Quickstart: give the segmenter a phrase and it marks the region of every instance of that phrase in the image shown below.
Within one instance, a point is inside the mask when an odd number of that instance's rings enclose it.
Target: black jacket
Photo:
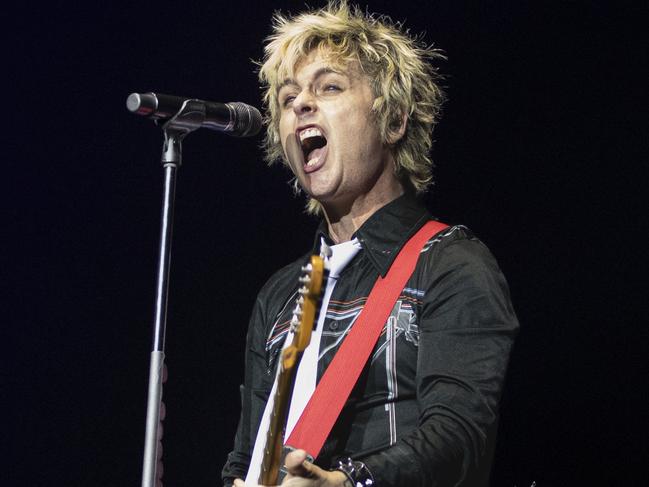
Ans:
[[[518,327],[505,280],[489,250],[464,226],[452,226],[430,239],[424,247],[414,272],[400,296],[385,326],[372,356],[316,462],[328,469],[339,455],[364,461],[373,475],[377,486],[487,486],[497,424],[498,406],[511,347]],[[226,486],[236,477],[245,478],[258,425],[271,387],[277,360],[290,321],[300,268],[308,260],[306,256],[277,272],[262,289],[256,302],[248,330],[245,381],[241,388],[242,411],[234,447],[222,472]],[[329,303],[321,342],[318,378],[322,375],[344,337],[360,312],[377,277],[385,275],[402,246],[431,216],[410,196],[402,196],[379,210],[355,233],[363,248],[342,272]],[[315,241],[326,235],[326,227],[321,225]]]

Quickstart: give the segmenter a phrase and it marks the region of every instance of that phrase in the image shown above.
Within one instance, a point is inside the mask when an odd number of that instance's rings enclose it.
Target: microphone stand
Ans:
[[[164,363],[164,355],[171,249],[175,197],[176,173],[181,164],[182,154],[182,141],[190,133],[200,128],[205,119],[205,105],[191,100],[186,100],[179,111],[163,125],[164,141],[161,160],[164,170],[164,185],[162,207],[158,266],[157,273],[153,337],[149,374],[142,482],[141,487],[156,487],[158,451],[158,432],[160,424],[160,412]]]

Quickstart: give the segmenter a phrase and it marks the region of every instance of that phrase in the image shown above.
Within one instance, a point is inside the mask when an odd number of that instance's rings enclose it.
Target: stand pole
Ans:
[[[199,128],[205,118],[205,108],[191,100],[187,100],[176,115],[168,120],[163,126],[165,139],[162,154],[162,162],[164,170],[164,185],[161,220],[161,233],[159,249],[154,320],[153,341],[150,360],[146,423],[142,480],[142,487],[155,487],[158,479],[157,473],[160,415],[164,362],[164,356],[171,250],[177,169],[181,165],[182,153],[182,141],[186,135]]]
[[[162,385],[164,361],[164,352],[168,296],[169,276],[175,195],[176,176],[177,168],[176,164],[166,164],[163,170],[165,174],[161,222],[161,236],[160,240],[157,278],[153,344],[150,359],[149,380],[147,402],[147,411],[142,482],[142,487],[155,487],[157,478],[156,474],[158,457],[158,434],[160,419],[160,407],[162,396]]]

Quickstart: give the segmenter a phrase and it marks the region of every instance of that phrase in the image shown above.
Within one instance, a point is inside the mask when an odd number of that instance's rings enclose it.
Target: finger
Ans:
[[[164,402],[162,400],[160,403],[159,416],[159,420],[162,421],[165,419],[166,415],[166,406]]]
[[[308,471],[304,468],[304,463],[307,457],[307,453],[303,450],[296,450],[289,452],[285,459],[285,466],[289,475],[294,476],[300,476],[304,477],[308,476]]]
[[[164,474],[164,468],[162,460],[157,462],[156,471],[156,475],[158,479],[162,479]]]
[[[245,487],[245,484],[243,480],[237,478],[237,479],[234,480],[233,486],[236,487]]]
[[[325,477],[328,472],[322,469],[316,465],[312,463],[307,460],[303,460],[301,467],[305,470],[303,476],[307,478],[316,478],[321,479]]]
[[[294,450],[287,455],[285,461],[285,466],[287,470],[287,474],[286,479],[290,479],[296,477],[300,477],[310,479],[322,479],[326,476],[326,472],[316,465],[307,460],[308,454],[303,450]]]
[[[166,363],[163,364],[162,379],[162,383],[164,383],[167,381],[168,375],[168,371]]]

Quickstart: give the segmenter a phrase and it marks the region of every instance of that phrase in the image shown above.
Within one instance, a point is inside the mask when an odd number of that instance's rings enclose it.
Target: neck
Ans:
[[[328,227],[329,235],[335,243],[341,243],[351,240],[353,235],[376,211],[403,194],[404,190],[400,183],[395,178],[395,185],[391,187],[389,191],[381,192],[377,194],[369,194],[357,199],[346,205],[323,205],[325,217]]]

